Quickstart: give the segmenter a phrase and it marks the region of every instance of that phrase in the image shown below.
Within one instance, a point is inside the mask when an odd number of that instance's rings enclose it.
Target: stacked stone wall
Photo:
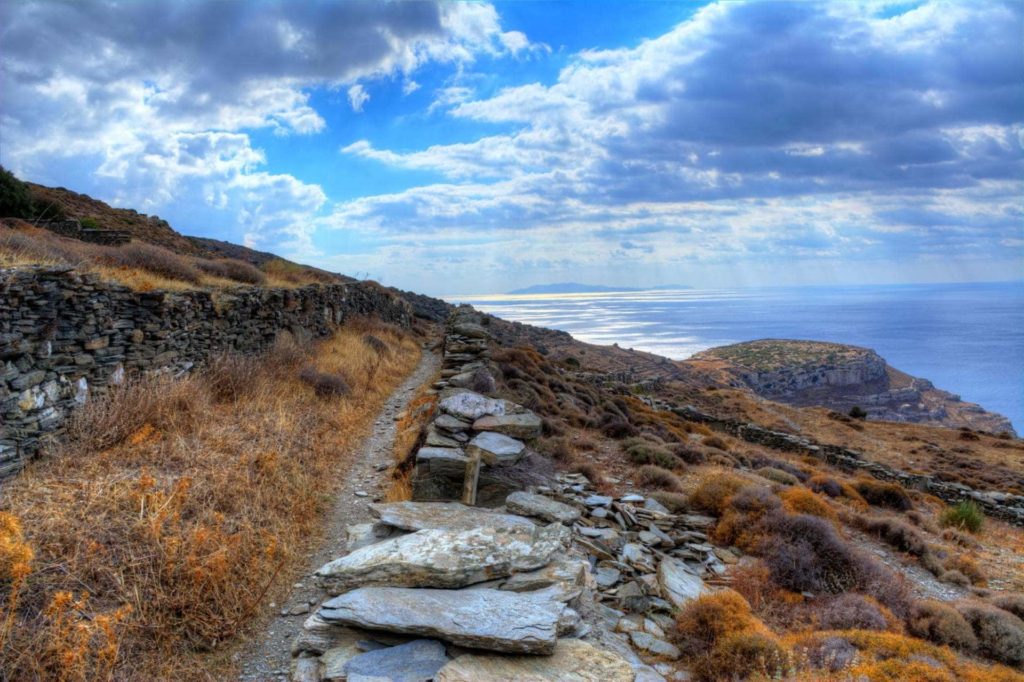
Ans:
[[[59,433],[69,413],[95,395],[135,373],[161,371],[182,372],[220,352],[256,353],[267,349],[283,330],[304,337],[322,336],[352,316],[372,316],[407,328],[412,320],[410,305],[373,283],[354,282],[289,289],[246,287],[221,291],[138,292],[116,284],[100,281],[97,276],[60,267],[0,268],[0,478],[19,470],[48,438]]]

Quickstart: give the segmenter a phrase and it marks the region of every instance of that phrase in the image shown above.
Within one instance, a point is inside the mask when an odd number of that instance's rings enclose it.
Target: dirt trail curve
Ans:
[[[349,468],[339,473],[345,480],[336,497],[335,504],[328,519],[324,542],[309,559],[307,575],[295,584],[284,603],[274,605],[278,614],[269,622],[263,636],[256,637],[238,656],[239,679],[249,682],[288,680],[291,642],[301,629],[307,612],[312,610],[322,594],[310,578],[313,572],[325,563],[345,553],[345,526],[372,521],[367,504],[385,493],[389,480],[388,470],[394,461],[392,450],[396,432],[396,422],[420,386],[432,379],[440,367],[440,356],[425,349],[422,358],[416,369],[388,399],[375,421],[372,433],[361,446],[361,455],[354,458]],[[296,615],[279,615],[292,612]]]

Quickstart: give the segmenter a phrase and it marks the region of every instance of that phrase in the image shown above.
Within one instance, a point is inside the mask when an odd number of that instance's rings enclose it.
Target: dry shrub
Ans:
[[[227,258],[221,261],[227,273],[227,278],[243,283],[260,286],[265,284],[267,280],[266,274],[250,263],[236,259]]]
[[[689,500],[690,505],[697,509],[719,516],[722,514],[731,497],[741,489],[749,484],[748,480],[740,476],[723,471],[719,471],[704,476],[700,481],[695,489],[690,493]]]
[[[110,266],[138,269],[171,279],[196,284],[200,283],[202,277],[201,273],[188,259],[162,247],[141,242],[134,241],[120,247],[105,249],[100,257],[101,262]]]
[[[704,446],[724,451],[729,451],[729,447],[725,441],[721,437],[714,435],[702,438],[702,443]]]
[[[694,667],[694,680],[709,682],[748,679],[755,676],[770,679],[777,679],[786,675],[792,667],[792,653],[773,634],[757,631],[732,634],[725,637],[713,648],[709,655],[698,661]]]
[[[601,489],[605,484],[604,476],[600,468],[595,464],[591,462],[575,462],[570,466],[569,471],[573,473],[577,473],[581,474],[597,488]]]
[[[232,402],[217,402],[204,374],[159,384],[152,390],[139,392],[130,384],[76,416],[78,438],[64,449],[34,462],[5,487],[5,504],[11,514],[33,521],[23,534],[37,555],[10,620],[0,652],[0,669],[6,679],[229,679],[225,655],[204,656],[202,652],[229,646],[240,632],[253,627],[269,601],[280,599],[305,566],[302,558],[313,543],[332,494],[385,398],[419,360],[418,343],[389,331],[380,333],[392,349],[381,380],[356,400],[338,398],[310,401],[308,388],[292,372],[280,373],[269,363],[251,376],[252,387]],[[317,370],[332,373],[351,371],[360,380],[367,350],[353,330],[343,329],[318,345]],[[98,423],[88,423],[88,416],[114,424],[115,436],[97,437]],[[129,403],[99,409],[104,402]],[[181,417],[182,406],[197,413]],[[132,408],[140,412],[127,427]]]
[[[673,444],[667,447],[670,452],[685,463],[693,465],[703,464],[707,459],[707,455],[701,450],[688,444]]]
[[[766,537],[762,522],[767,515],[781,509],[781,501],[771,490],[764,486],[748,485],[729,498],[727,505],[714,529],[714,540],[720,544],[734,545],[748,552],[758,552]]]
[[[971,626],[978,641],[980,651],[994,660],[1016,666],[1024,665],[1024,621],[1010,613],[987,604],[977,603],[966,603],[957,605],[958,611]]]
[[[674,468],[679,462],[674,455],[662,446],[648,442],[633,442],[624,450],[631,461],[637,464],[652,464],[667,468]]]
[[[673,513],[686,513],[689,509],[689,496],[685,494],[663,491],[651,492],[649,496],[654,499],[668,509]]]
[[[791,513],[806,514],[823,518],[834,522],[838,520],[837,514],[825,500],[817,494],[803,487],[792,487],[781,492],[779,496],[785,509]]]
[[[614,439],[622,439],[637,436],[639,432],[637,428],[631,424],[628,420],[622,417],[610,417],[602,423],[601,428],[602,433],[607,436]]]
[[[855,482],[854,487],[861,497],[870,504],[900,511],[906,511],[913,508],[913,504],[907,492],[899,484],[883,482],[872,479],[863,479]]]
[[[212,398],[218,402],[232,402],[240,400],[256,388],[254,378],[258,376],[261,362],[266,362],[268,358],[259,358],[226,353],[213,357],[204,368],[205,378]]]
[[[997,607],[1013,614],[1019,618],[1024,619],[1024,595],[1017,593],[1005,593],[995,595],[990,598],[990,602]]]
[[[758,475],[775,483],[786,486],[791,486],[799,484],[799,479],[795,476],[787,472],[777,468],[771,467],[760,467],[755,471]]]
[[[687,654],[698,655],[709,651],[719,641],[729,635],[751,632],[763,632],[767,629],[753,614],[749,604],[737,591],[725,589],[714,593],[703,595],[686,604],[677,615],[675,629],[670,632],[670,638]]]
[[[328,397],[345,396],[351,393],[348,382],[340,375],[320,371],[310,365],[299,370],[298,377],[313,389],[315,395],[322,398]]]
[[[842,485],[833,478],[824,474],[816,474],[809,479],[807,483],[808,487],[815,492],[824,494],[831,498],[836,498],[842,496]]]
[[[885,607],[872,598],[854,593],[849,593],[815,601],[812,605],[818,630],[843,630],[852,629],[885,631],[889,630],[898,632],[902,630],[899,620]]]
[[[956,609],[944,603],[929,600],[916,602],[911,608],[907,623],[909,632],[913,635],[941,645],[949,646],[966,651],[973,651],[978,647],[978,642],[970,625]]]
[[[889,545],[901,551],[906,552],[918,557],[926,557],[930,552],[928,545],[923,535],[912,526],[896,519],[856,515],[853,519],[856,526],[867,532],[872,534]]]
[[[537,451],[551,458],[556,461],[565,462],[570,462],[574,461],[578,454],[577,446],[572,439],[566,436],[559,436],[555,437],[541,437],[535,442],[534,446]]]
[[[964,555],[959,555],[953,554],[944,562],[944,568],[948,571],[953,571],[958,572],[966,577],[971,585],[983,586],[987,583],[987,578],[978,563],[971,557]]]
[[[682,491],[682,484],[679,478],[671,471],[656,465],[642,465],[637,473],[636,480],[639,485],[677,493]]]

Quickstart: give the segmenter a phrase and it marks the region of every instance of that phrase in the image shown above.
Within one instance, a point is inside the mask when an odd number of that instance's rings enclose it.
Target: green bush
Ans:
[[[0,217],[13,217],[27,219],[33,217],[33,205],[32,198],[27,185],[18,179],[0,165]]]
[[[985,516],[980,507],[974,501],[966,500],[954,506],[949,507],[942,512],[939,521],[942,527],[954,527],[967,530],[974,534],[980,532],[984,524]]]
[[[101,225],[99,223],[96,218],[90,217],[82,217],[79,222],[82,228],[87,229],[101,229]]]

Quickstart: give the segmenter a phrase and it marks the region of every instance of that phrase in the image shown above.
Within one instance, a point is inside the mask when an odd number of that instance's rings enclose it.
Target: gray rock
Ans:
[[[491,431],[500,433],[523,440],[531,440],[540,436],[542,425],[540,417],[531,412],[486,416],[476,419],[473,424],[473,429],[477,431]]]
[[[501,416],[505,414],[505,405],[503,401],[492,399],[471,391],[463,391],[447,397],[440,401],[439,408],[444,412],[461,420],[468,421],[478,420],[487,415]]]
[[[590,495],[583,500],[584,504],[589,507],[609,507],[614,499],[610,496],[594,495]]]
[[[634,682],[634,671],[630,664],[620,656],[610,651],[599,649],[590,643],[576,639],[559,640],[551,656],[503,656],[473,653],[461,656],[446,665],[437,675],[436,682],[572,682]]]
[[[348,682],[388,680],[390,682],[429,682],[448,661],[444,644],[435,640],[420,639],[396,646],[377,649],[351,658],[344,667]]]
[[[547,565],[555,555],[566,550],[570,537],[570,531],[557,523],[544,527],[458,530],[428,529],[386,540],[363,548],[326,564],[316,571],[315,577],[318,584],[331,594],[339,594],[358,587],[379,586],[457,588],[506,576],[518,571],[530,571]]]
[[[471,423],[457,418],[448,414],[442,414],[435,419],[433,423],[435,427],[449,433],[458,433],[470,429]]]
[[[318,612],[324,621],[374,630],[433,637],[463,646],[512,653],[551,654],[555,649],[558,622],[564,606],[559,602],[522,593],[487,589],[459,590],[418,589],[367,586],[328,600]]]
[[[322,678],[321,671],[321,662],[319,658],[300,657],[292,660],[290,668],[290,678],[291,682],[321,682]]]
[[[653,498],[647,498],[644,502],[643,508],[652,511],[664,514],[671,514],[670,510]]]
[[[707,591],[701,578],[693,573],[682,561],[671,557],[666,557],[660,562],[657,573],[659,586],[664,597],[680,608]]]
[[[618,583],[621,577],[621,572],[615,568],[598,566],[595,570],[594,574],[596,582],[599,588],[609,588]]]
[[[552,522],[559,522],[565,524],[571,524],[580,519],[580,511],[576,508],[544,496],[522,491],[515,491],[506,498],[505,503],[508,510],[514,513],[538,518]]]
[[[453,326],[452,330],[455,334],[471,338],[480,338],[485,339],[489,337],[489,334],[485,328],[477,324],[469,322],[463,322]]]
[[[418,473],[424,473],[433,476],[441,476],[457,478],[464,475],[466,463],[468,459],[462,449],[431,447],[422,447],[416,454],[416,464]]]
[[[436,428],[431,427],[428,431],[425,441],[425,445],[433,447],[452,448],[458,448],[460,445],[459,441],[444,435]]]
[[[525,451],[525,445],[520,441],[500,433],[492,432],[481,432],[470,441],[466,449],[467,455],[474,456],[479,453],[482,463],[493,466],[508,466],[513,465],[521,459]]]
[[[549,588],[554,599],[564,602],[569,601],[579,595],[586,583],[589,570],[589,562],[577,557],[561,557],[542,568],[533,571],[516,573],[503,583],[500,589],[518,592],[526,592]]]
[[[400,502],[373,504],[369,505],[370,512],[384,524],[408,531],[417,531],[426,529],[467,530],[484,527],[493,528],[532,528],[536,525],[528,519],[512,514],[505,514],[482,508],[468,506],[455,502],[419,502],[406,501]]]
[[[681,656],[681,652],[678,648],[671,644],[655,637],[646,632],[640,631],[634,631],[629,633],[630,640],[636,648],[653,655],[660,656],[675,660]]]

